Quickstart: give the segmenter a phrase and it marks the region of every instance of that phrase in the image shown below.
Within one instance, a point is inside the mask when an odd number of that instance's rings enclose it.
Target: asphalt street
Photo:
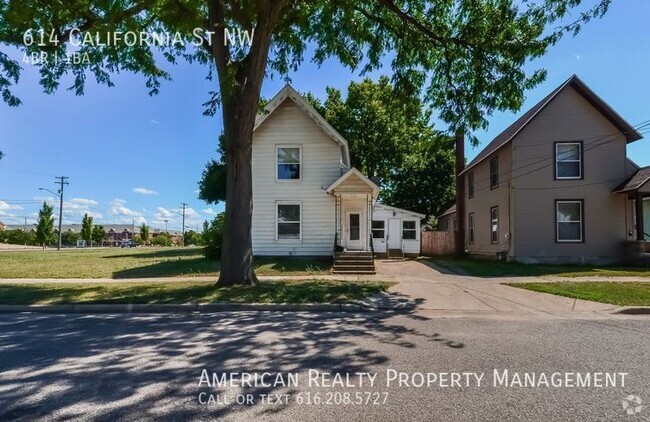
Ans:
[[[149,420],[402,421],[413,420],[480,421],[634,421],[650,420],[650,319],[646,317],[604,320],[567,319],[509,320],[475,318],[434,318],[386,313],[330,314],[250,312],[244,313],[165,315],[78,315],[0,314],[0,420]],[[501,376],[507,369],[511,381],[516,373],[540,376],[559,374],[626,373],[623,386],[619,376],[616,386],[586,387],[541,385],[529,387],[494,385],[494,370]],[[221,387],[214,384],[225,374],[235,384]],[[643,404],[628,402],[628,410],[623,408],[624,398],[637,395]],[[452,383],[452,373],[466,374]],[[482,384],[477,385],[478,374],[483,374]]]

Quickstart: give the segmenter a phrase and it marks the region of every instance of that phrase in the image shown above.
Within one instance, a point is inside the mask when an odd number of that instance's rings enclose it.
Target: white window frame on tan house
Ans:
[[[561,200],[555,200],[556,232],[555,239],[557,243],[583,243],[585,238],[584,231],[584,200],[580,199],[565,199]],[[559,207],[560,204],[579,204],[579,220],[560,220]],[[580,230],[580,234],[579,238],[565,239],[560,239],[560,224],[579,224]]]
[[[582,142],[577,141],[573,142],[556,142],[555,144],[555,180],[579,180],[583,179],[583,168],[584,164],[583,150],[583,146]],[[561,158],[559,149],[563,146],[577,146],[578,150],[577,159],[571,158]],[[560,175],[560,169],[562,164],[577,164],[577,175],[564,176]]]

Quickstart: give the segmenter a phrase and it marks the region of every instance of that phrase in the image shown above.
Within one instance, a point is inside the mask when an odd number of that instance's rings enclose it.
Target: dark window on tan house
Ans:
[[[565,143],[555,143],[555,179],[583,179],[583,159],[582,142],[567,142]]]
[[[490,226],[491,236],[491,243],[498,243],[499,239],[499,234],[498,236],[499,228],[499,217],[498,206],[490,208],[490,218],[491,222]]]
[[[491,189],[495,189],[498,188],[499,184],[499,167],[498,156],[490,160],[490,185]]]
[[[470,199],[474,197],[474,172],[469,172],[468,175],[468,198]]]
[[[474,243],[475,239],[475,222],[474,213],[470,213],[468,216],[468,240],[470,244]]]
[[[584,227],[583,200],[556,200],[556,242],[584,242]]]

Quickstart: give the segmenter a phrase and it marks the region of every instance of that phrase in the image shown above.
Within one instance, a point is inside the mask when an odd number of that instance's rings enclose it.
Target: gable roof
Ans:
[[[374,182],[364,175],[357,169],[353,167],[344,174],[339,178],[331,185],[327,189],[327,193],[329,194],[353,175],[356,176],[370,187],[372,188],[373,194],[376,197],[379,193],[380,189]]]
[[[513,140],[517,134],[527,126],[557,95],[568,87],[572,87],[618,129],[624,134],[628,143],[641,139],[642,135],[584,83],[578,76],[574,74],[568,79],[525,113],[490,142],[466,167],[460,174],[464,173]]]
[[[275,96],[266,106],[264,112],[259,114],[256,119],[254,129],[255,131],[286,99],[290,99],[328,135],[341,146],[344,164],[349,167],[350,165],[350,159],[348,143],[299,93],[291,86],[287,84],[283,89],[278,92]]]
[[[456,204],[455,204],[451,206],[445,211],[440,215],[437,217],[439,218],[452,214],[456,213]]]
[[[387,210],[399,212],[415,217],[422,219],[426,217],[424,214],[419,213],[412,211],[380,203],[378,203],[374,205],[375,209],[382,209],[382,208]]]
[[[636,190],[640,188],[647,183],[650,179],[650,167],[643,167],[645,168],[640,168],[637,172],[616,188],[614,189],[613,193],[622,193]]]

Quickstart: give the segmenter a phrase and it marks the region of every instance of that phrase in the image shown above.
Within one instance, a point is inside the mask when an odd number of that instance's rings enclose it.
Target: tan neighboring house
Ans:
[[[350,155],[347,141],[303,98],[288,84],[268,103],[264,112],[258,116],[254,129],[252,150],[253,186],[252,244],[254,256],[338,256],[349,252],[350,262],[343,264],[335,262],[335,269],[357,271],[352,264],[367,258],[371,268],[372,252],[419,253],[420,219],[425,216],[408,211],[376,204],[380,189],[373,181],[350,164]]]
[[[644,211],[649,218],[650,203],[643,200],[650,195],[650,168],[641,169],[626,157],[627,144],[641,139],[642,135],[579,79],[574,75],[525,113],[491,142],[462,171],[466,185],[465,212],[466,231],[465,248],[469,254],[496,257],[526,263],[613,263],[642,257],[645,250],[646,233],[650,233],[650,222],[644,222]],[[450,231],[456,211],[453,207],[440,217]]]

